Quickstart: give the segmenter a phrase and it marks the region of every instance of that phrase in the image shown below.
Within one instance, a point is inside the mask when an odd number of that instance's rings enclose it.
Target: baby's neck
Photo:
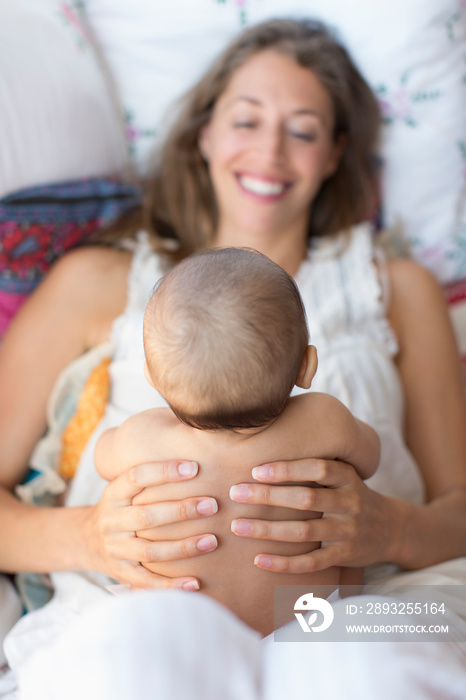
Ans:
[[[233,443],[236,445],[240,443],[245,442],[249,439],[265,431],[271,424],[271,423],[264,426],[251,428],[226,429],[208,430],[187,426],[191,431],[195,432],[196,438],[208,442],[212,439],[215,440],[220,440],[226,443]]]
[[[262,426],[258,427],[245,428],[231,429],[220,431],[223,432],[228,432],[233,433],[238,435],[242,435],[246,438],[253,436],[260,433],[269,428],[274,421],[271,421],[266,424]]]
[[[246,439],[259,434],[267,430],[277,420],[278,416],[276,416],[263,425],[251,427],[227,428],[208,428],[198,427],[197,421],[195,416],[190,416],[189,419],[183,420],[182,416],[187,415],[177,407],[176,413],[171,406],[170,411],[174,419],[184,425],[191,430],[196,432],[197,435],[204,433],[207,435],[212,435],[217,438],[221,436],[227,438],[229,436],[236,437],[237,442],[242,438]],[[200,419],[198,424],[203,425]]]

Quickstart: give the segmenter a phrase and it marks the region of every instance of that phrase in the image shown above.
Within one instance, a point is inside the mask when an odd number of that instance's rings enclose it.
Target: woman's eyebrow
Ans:
[[[322,120],[323,119],[322,114],[318,111],[307,108],[302,108],[293,111],[293,114],[298,115],[305,115],[314,116]]]
[[[227,106],[228,105],[232,104],[238,101],[245,101],[252,104],[256,105],[260,105],[259,106],[263,104],[259,99],[245,95],[240,95],[232,98],[227,102]]]
[[[239,101],[244,101],[250,104],[260,106],[264,106],[264,103],[259,99],[251,96],[245,95],[239,95],[230,99],[227,106],[231,105]],[[299,108],[292,111],[293,115],[302,115],[306,116],[306,115],[318,118],[319,120],[323,121],[323,117],[320,112],[309,108]]]

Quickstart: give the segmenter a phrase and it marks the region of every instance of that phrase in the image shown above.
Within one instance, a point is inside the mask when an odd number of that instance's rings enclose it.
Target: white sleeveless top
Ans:
[[[362,224],[335,238],[316,240],[310,248],[306,259],[299,269],[296,279],[305,306],[312,344],[316,345],[319,363],[311,389],[331,394],[344,403],[354,415],[374,427],[381,439],[381,459],[377,472],[366,482],[371,488],[383,494],[418,503],[424,501],[424,485],[416,463],[403,442],[404,406],[403,390],[394,359],[398,351],[398,344],[393,331],[386,318],[388,282],[382,263],[377,267],[374,260],[382,254],[375,250],[370,225]]]
[[[423,485],[417,466],[403,442],[403,397],[401,385],[393,359],[397,351],[397,342],[385,316],[385,302],[374,257],[371,228],[364,224],[334,238],[313,241],[296,277],[306,310],[312,343],[317,347],[319,365],[311,390],[326,392],[338,398],[359,418],[372,425],[380,435],[382,446],[381,463],[376,473],[367,483],[373,489],[384,494],[419,503],[423,501]],[[164,399],[148,384],[143,374],[144,356],[142,337],[142,323],[145,308],[155,285],[165,271],[162,259],[151,248],[147,234],[140,233],[137,240],[129,278],[127,307],[113,325],[114,356],[110,368],[112,383],[111,394],[105,415],[83,454],[78,472],[69,491],[67,504],[75,505],[98,502],[105,484],[95,473],[92,456],[96,440],[104,429],[120,424],[128,415],[156,406],[166,406]]]

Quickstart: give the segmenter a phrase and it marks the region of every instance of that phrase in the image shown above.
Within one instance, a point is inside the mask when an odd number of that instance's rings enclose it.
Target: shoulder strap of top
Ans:
[[[125,308],[122,314],[114,321],[112,331],[112,339],[115,345],[115,358],[138,352],[142,353],[142,319],[146,306],[157,283],[165,273],[162,257],[152,248],[148,234],[143,231],[137,234],[136,238],[128,241],[126,245],[127,249],[133,252],[133,257],[127,281],[127,299]]]
[[[161,256],[155,251],[151,245],[149,235],[144,231],[140,231],[132,242],[133,258],[128,278],[127,306],[126,311],[131,309],[138,310],[144,310],[153,291],[155,286],[165,272]]]

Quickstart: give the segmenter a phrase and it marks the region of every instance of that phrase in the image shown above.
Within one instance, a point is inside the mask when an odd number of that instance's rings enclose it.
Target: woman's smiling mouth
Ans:
[[[251,194],[264,198],[277,198],[285,192],[292,185],[289,183],[269,180],[248,175],[236,175],[237,179],[242,189]]]

